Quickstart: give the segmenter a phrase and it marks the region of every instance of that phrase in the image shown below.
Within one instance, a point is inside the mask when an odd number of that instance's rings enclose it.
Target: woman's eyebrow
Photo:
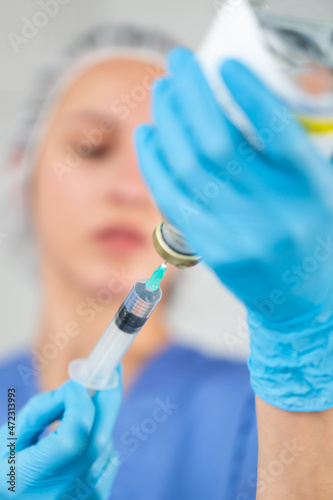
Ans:
[[[90,122],[95,124],[100,124],[101,122],[111,124],[116,124],[119,120],[115,115],[109,112],[105,112],[105,113],[87,110],[83,110],[63,115],[61,118],[61,123],[69,126],[75,125],[79,122]]]

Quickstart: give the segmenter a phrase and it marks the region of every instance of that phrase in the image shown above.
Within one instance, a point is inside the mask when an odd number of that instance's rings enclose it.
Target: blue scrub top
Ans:
[[[250,386],[247,365],[241,363],[211,358],[193,350],[180,346],[172,345],[161,352],[146,365],[125,398],[114,432],[115,447],[121,456],[121,465],[109,500],[256,500],[257,436],[254,396]],[[23,406],[31,396],[39,392],[38,375],[33,374],[30,355],[24,354],[0,365],[0,425],[7,421],[7,388],[16,387],[17,410]]]

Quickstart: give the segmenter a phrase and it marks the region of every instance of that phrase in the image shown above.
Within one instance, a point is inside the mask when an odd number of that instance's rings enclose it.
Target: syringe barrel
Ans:
[[[160,288],[154,291],[147,288],[145,284],[145,280],[139,280],[134,285],[122,304],[114,317],[107,327],[100,339],[89,355],[84,361],[80,369],[81,373],[74,378],[81,378],[80,382],[88,388],[98,390],[109,387],[112,382],[114,371],[117,366],[146,321],[162,297],[162,292]]]
[[[153,291],[146,287],[145,280],[138,280],[135,284],[115,315],[115,319],[116,323],[121,330],[130,334],[138,332],[150,315],[162,297],[162,293],[160,288]]]

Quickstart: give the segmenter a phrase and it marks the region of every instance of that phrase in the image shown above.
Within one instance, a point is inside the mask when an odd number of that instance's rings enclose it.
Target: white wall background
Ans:
[[[58,14],[16,53],[8,40],[9,33],[21,34],[24,16],[31,20],[40,8],[39,0],[14,0],[1,3],[0,29],[0,55],[1,67],[0,90],[0,159],[3,166],[11,129],[20,112],[27,88],[35,71],[43,59],[52,57],[79,33],[95,24],[120,21],[125,21],[160,28],[177,37],[180,41],[193,48],[198,46],[215,13],[214,0],[67,0],[67,4],[60,6]],[[236,356],[245,356],[247,351],[247,342],[244,338],[244,310],[219,284],[209,271],[200,266],[184,272],[184,279],[176,294],[171,312],[171,320],[180,337],[215,353]],[[1,316],[0,347],[1,357],[29,341],[33,332],[38,300],[34,280],[22,275],[20,269],[6,257],[6,239],[0,239],[0,312]],[[297,12],[301,7],[309,18],[313,10],[320,11],[325,19],[329,8],[332,12],[333,0],[311,1],[300,0],[294,1],[281,0],[277,3],[279,8],[287,6],[290,12]],[[3,181],[3,167],[0,171],[0,182]],[[234,339],[236,345],[230,345]]]

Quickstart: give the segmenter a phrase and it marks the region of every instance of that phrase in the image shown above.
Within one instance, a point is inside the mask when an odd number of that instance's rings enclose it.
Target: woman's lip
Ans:
[[[100,245],[107,248],[112,251],[119,252],[126,252],[131,251],[143,246],[145,244],[146,240],[143,235],[138,232],[131,229],[119,227],[117,228],[110,228],[97,232],[95,238]]]

